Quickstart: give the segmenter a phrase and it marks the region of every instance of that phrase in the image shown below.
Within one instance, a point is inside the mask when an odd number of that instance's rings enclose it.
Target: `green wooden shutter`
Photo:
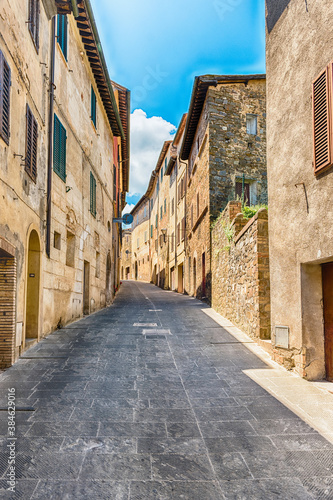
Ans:
[[[66,129],[62,125],[60,121],[56,115],[54,115],[54,140],[53,163],[53,168],[56,173],[65,183],[66,179],[66,139],[67,141],[66,133]]]
[[[96,129],[97,126],[96,113],[96,96],[93,88],[91,85],[91,119]]]
[[[91,171],[90,173],[90,211],[93,216],[96,217],[96,180]]]
[[[67,44],[68,34],[68,23],[67,16],[65,15],[60,15],[60,13],[57,17],[57,37],[58,43],[61,49],[66,60],[67,61],[68,60],[67,55],[67,48],[68,42]]]

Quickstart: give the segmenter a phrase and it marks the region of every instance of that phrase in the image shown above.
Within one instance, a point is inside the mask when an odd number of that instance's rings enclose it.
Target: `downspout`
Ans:
[[[56,16],[52,17],[51,40],[51,54],[50,77],[50,93],[49,116],[49,128],[48,133],[49,137],[48,152],[47,184],[47,207],[46,230],[46,251],[48,258],[50,258],[51,236],[51,216],[52,194],[52,177],[53,155],[53,136],[54,102],[54,92],[55,86],[54,82],[55,74],[55,58],[56,38],[55,34],[56,22]]]
[[[79,17],[79,13],[77,4],[76,0],[71,0],[72,9],[74,18],[78,18]]]

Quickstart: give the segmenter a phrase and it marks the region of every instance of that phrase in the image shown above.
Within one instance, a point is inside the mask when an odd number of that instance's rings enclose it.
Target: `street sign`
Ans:
[[[130,214],[126,214],[121,218],[113,218],[113,223],[118,223],[128,225],[132,224],[133,220],[133,216]]]

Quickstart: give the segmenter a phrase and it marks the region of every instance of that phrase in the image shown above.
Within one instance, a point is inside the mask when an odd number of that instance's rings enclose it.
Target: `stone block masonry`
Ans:
[[[266,209],[260,209],[256,215],[249,221],[242,216],[240,202],[229,202],[225,210],[217,220],[212,230],[212,307],[218,312],[227,318],[254,339],[270,339],[270,287],[268,233],[268,214]],[[228,241],[227,234],[231,235],[233,230],[233,241]]]

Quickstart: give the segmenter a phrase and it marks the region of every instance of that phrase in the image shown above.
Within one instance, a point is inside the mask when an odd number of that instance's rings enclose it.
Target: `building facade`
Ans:
[[[276,360],[295,368],[300,375],[310,380],[325,378],[333,380],[333,293],[333,240],[331,195],[333,191],[333,122],[332,118],[333,86],[332,70],[333,50],[333,27],[327,20],[333,15],[332,1],[310,2],[308,6],[301,0],[286,0],[278,3],[272,0],[266,0],[267,24],[267,60],[268,150],[268,188],[269,192],[271,296],[272,339]]]
[[[132,258],[132,275],[133,279],[146,282],[150,282],[150,250],[149,227],[149,199],[143,197],[134,208],[131,213],[133,216],[133,221],[131,231],[131,236],[132,248],[131,252]]]
[[[227,76],[213,76],[207,75],[195,79],[180,157],[188,161],[186,199],[186,267],[185,292],[211,302],[211,224],[230,201],[239,197],[249,204],[267,203],[266,144],[266,88],[265,75]]]
[[[15,1],[1,5],[0,26],[0,193],[1,204],[0,227],[0,367],[10,366],[25,349],[53,330],[109,304],[118,285],[119,263],[117,257],[121,236],[112,224],[113,218],[123,209],[128,182],[128,164],[121,159],[129,153],[128,140],[128,107],[120,109],[121,96],[114,92],[107,72],[89,0],[79,2],[27,0],[23,2]],[[71,11],[75,4],[75,17]],[[129,96],[126,90],[127,104]]]

